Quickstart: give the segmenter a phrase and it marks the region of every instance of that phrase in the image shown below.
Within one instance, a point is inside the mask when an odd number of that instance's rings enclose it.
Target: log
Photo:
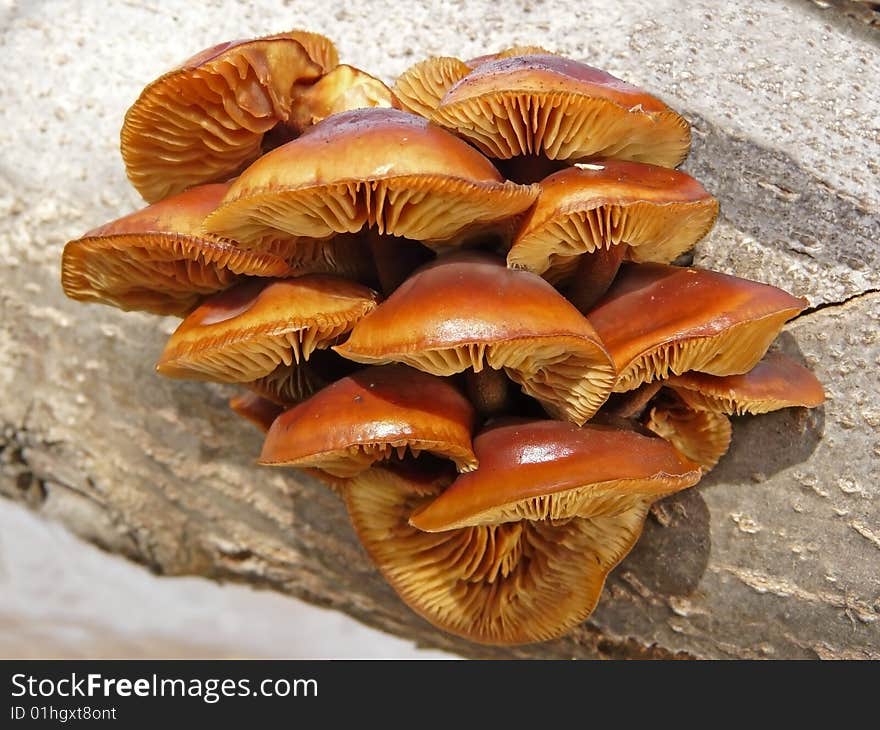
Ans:
[[[568,658],[607,657],[691,658],[760,657],[880,658],[880,418],[876,368],[880,360],[880,191],[875,149],[880,99],[870,93],[880,58],[872,16],[806,2],[734,5],[606,0],[569,5],[561,0],[502,12],[493,5],[470,5],[464,15],[439,2],[421,24],[420,3],[396,3],[381,20],[383,44],[361,42],[376,23],[366,2],[347,3],[344,12],[325,7],[294,19],[268,0],[242,5],[239,14],[156,1],[94,6],[60,0],[49,18],[21,5],[5,10],[6,74],[0,138],[5,152],[0,174],[0,328],[0,382],[0,493],[64,524],[83,538],[166,575],[197,575],[263,587],[341,610],[372,626],[468,657]],[[226,387],[163,380],[154,373],[155,361],[176,321],[67,301],[57,284],[62,243],[141,204],[126,183],[117,149],[120,118],[143,84],[185,55],[225,39],[284,29],[294,23],[338,40],[344,59],[389,79],[426,54],[471,57],[514,43],[537,43],[586,60],[652,90],[694,122],[694,150],[685,167],[721,200],[721,219],[695,253],[695,263],[778,285],[810,299],[810,308],[787,327],[779,346],[811,366],[826,386],[829,402],[814,412],[794,409],[756,418],[736,418],[731,452],[699,487],[656,506],[638,546],[612,576],[597,612],[573,633],[555,642],[512,648],[480,647],[437,631],[407,609],[369,563],[336,496],[308,478],[254,466],[261,436],[229,413]]]

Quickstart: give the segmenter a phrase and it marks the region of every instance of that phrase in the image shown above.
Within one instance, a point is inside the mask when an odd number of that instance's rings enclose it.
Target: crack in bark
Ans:
[[[855,301],[880,293],[880,288],[874,288],[857,293],[847,297],[840,301],[824,302],[814,306],[808,307],[790,321],[790,323],[824,310],[843,307]]]

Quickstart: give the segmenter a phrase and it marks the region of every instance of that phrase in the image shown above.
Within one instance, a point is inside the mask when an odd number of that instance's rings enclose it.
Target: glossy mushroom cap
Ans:
[[[223,204],[206,222],[207,229],[250,245],[280,237],[297,236],[321,238],[337,233],[356,232],[365,226],[375,226],[379,232],[421,241],[445,240],[522,212],[534,201],[538,189],[505,181],[489,160],[455,136],[417,116],[396,109],[362,109],[335,115],[312,127],[300,137],[268,153],[248,168],[233,184]]]
[[[769,353],[753,368],[745,374],[719,377],[700,373],[688,373],[669,379],[665,384],[674,390],[689,407],[698,410],[736,415],[765,413],[783,408],[799,406],[812,408],[822,404],[826,398],[822,385],[813,373],[782,353]]]
[[[613,358],[619,376],[614,391],[623,392],[653,381],[693,370],[718,375],[745,373],[760,360],[785,323],[805,308],[807,303],[775,287],[707,270],[651,264],[625,264],[608,293],[589,313],[588,318]]]
[[[491,525],[522,520],[565,520],[570,518],[617,514],[644,500],[656,499],[697,484],[701,475],[698,465],[682,456],[664,440],[641,435],[633,431],[588,424],[580,428],[568,423],[546,420],[495,426],[476,436],[474,448],[481,466],[477,471],[461,476],[435,500],[412,515],[411,524],[421,530],[432,532],[479,525]]]
[[[599,599],[607,575],[632,548],[641,532],[649,502],[643,502],[618,514],[591,518],[574,518],[556,526],[547,522],[519,522],[457,529],[439,533],[422,532],[409,524],[409,515],[439,495],[446,483],[430,475],[375,467],[349,480],[345,490],[345,501],[356,532],[375,564],[409,607],[437,627],[476,642],[490,644],[519,644],[552,639],[568,631],[591,613]]]
[[[229,406],[237,415],[253,424],[263,433],[267,433],[275,419],[284,411],[284,407],[253,392],[248,392],[232,398],[229,402]]]
[[[596,156],[640,161],[674,168],[686,157],[690,143],[690,127],[684,119],[656,98],[598,69],[553,54],[536,54],[500,59],[482,64],[450,88],[429,118],[469,140],[489,156],[504,159],[526,155],[540,155],[553,159],[574,161]]]
[[[472,368],[478,372],[484,367],[505,371],[527,394],[537,399],[552,413],[581,424],[592,416],[607,398],[615,376],[611,361],[588,321],[548,283],[533,273],[509,270],[491,256],[472,253],[447,257],[425,267],[405,281],[383,304],[357,324],[346,342],[334,348],[341,356],[366,364],[401,362],[434,375],[448,376]]]
[[[67,243],[62,256],[62,285],[67,296],[80,301],[96,301],[127,310],[140,310],[163,315],[186,315],[205,297],[228,288],[242,275],[272,277],[284,276],[289,271],[286,262],[274,253],[242,250],[235,243],[203,232],[202,224],[206,216],[215,209],[228,189],[228,184],[214,184],[194,188],[90,231],[81,238]]]
[[[157,366],[158,372],[169,377],[244,383],[269,375],[281,364],[288,365],[308,359],[314,350],[331,346],[363,316],[376,306],[377,295],[365,287],[337,277],[318,275],[310,275],[294,279],[276,280],[249,280],[208,300],[188,316],[171,336]]]
[[[627,161],[601,160],[563,170],[547,177],[540,183],[541,193],[535,206],[529,211],[508,254],[508,266],[534,271],[555,284],[570,275],[577,266],[582,255],[621,245],[630,246],[629,256],[633,261],[668,263],[692,247],[711,229],[718,212],[718,202],[693,178],[682,172],[657,166]]]
[[[294,102],[293,91],[297,83],[316,80],[327,71],[320,62],[335,62],[336,54],[330,42],[318,35],[294,32],[260,39],[224,43],[201,52],[148,85],[126,114],[121,134],[121,149],[129,179],[146,200],[154,202],[197,184],[227,179],[260,155],[263,135],[279,123],[287,120]],[[309,48],[319,56],[312,59]]]
[[[723,414],[690,409],[685,404],[664,402],[651,408],[645,423],[647,428],[672,444],[680,453],[701,466],[703,473],[707,473],[716,466],[721,457],[728,451],[733,433],[729,418]]]
[[[269,431],[259,463],[276,466],[316,467],[338,477],[351,477],[369,467],[375,462],[396,455],[401,458],[409,451],[416,455],[423,451],[452,460],[460,471],[470,471],[478,466],[470,441],[475,422],[475,411],[464,396],[448,381],[398,364],[363,370],[329,385],[279,418]]]

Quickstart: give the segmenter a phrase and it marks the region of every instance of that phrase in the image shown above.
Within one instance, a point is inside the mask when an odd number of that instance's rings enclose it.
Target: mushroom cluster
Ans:
[[[689,123],[659,99],[600,70],[536,47],[519,47],[473,59],[431,58],[411,66],[391,87],[360,69],[339,62],[333,43],[318,34],[296,31],[207,49],[148,85],[126,115],[120,144],[129,179],[150,205],[66,244],[62,264],[63,290],[74,299],[183,318],[157,361],[160,375],[243,385],[230,407],[267,433],[259,463],[305,470],[342,495],[363,547],[405,602],[434,625],[479,643],[510,644],[552,639],[585,619],[597,604],[607,575],[635,545],[652,502],[696,484],[728,450],[732,416],[822,403],[824,389],[807,369],[770,347],[785,323],[804,309],[807,302],[775,287],[678,263],[716,221],[718,202],[679,166],[690,150]]]

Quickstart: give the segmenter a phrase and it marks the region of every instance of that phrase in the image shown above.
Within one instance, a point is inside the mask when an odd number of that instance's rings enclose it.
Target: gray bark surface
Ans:
[[[240,3],[240,12],[145,2],[102,6],[59,0],[48,14],[43,4],[11,3],[1,9],[5,57],[0,102],[0,329],[0,493],[64,523],[80,536],[165,574],[191,574],[249,583],[331,606],[386,631],[471,657],[880,657],[880,401],[877,372],[880,361],[880,192],[878,162],[880,53],[872,16],[806,2],[761,3],[748,9],[714,2],[611,2],[516,4],[509,14],[487,4],[437,2],[427,15],[420,4],[394,3],[382,15],[384,45],[362,39],[375,22],[372,3],[347,2],[344,9],[297,2],[297,15],[270,2]],[[154,374],[154,363],[176,322],[66,300],[60,290],[58,261],[64,242],[141,204],[126,184],[117,148],[121,117],[144,83],[195,50],[223,40],[299,26],[324,32],[338,41],[343,59],[390,79],[417,59],[430,54],[473,56],[515,43],[538,43],[593,63],[655,92],[688,116],[694,124],[694,147],[685,167],[722,201],[720,223],[695,254],[695,263],[778,285],[810,300],[811,308],[788,326],[779,345],[814,368],[829,393],[824,408],[735,419],[732,451],[699,487],[657,507],[636,550],[615,572],[594,617],[563,640],[507,650],[475,646],[436,631],[406,608],[366,560],[337,497],[307,478],[254,466],[261,436],[229,412],[225,387],[163,380]]]

